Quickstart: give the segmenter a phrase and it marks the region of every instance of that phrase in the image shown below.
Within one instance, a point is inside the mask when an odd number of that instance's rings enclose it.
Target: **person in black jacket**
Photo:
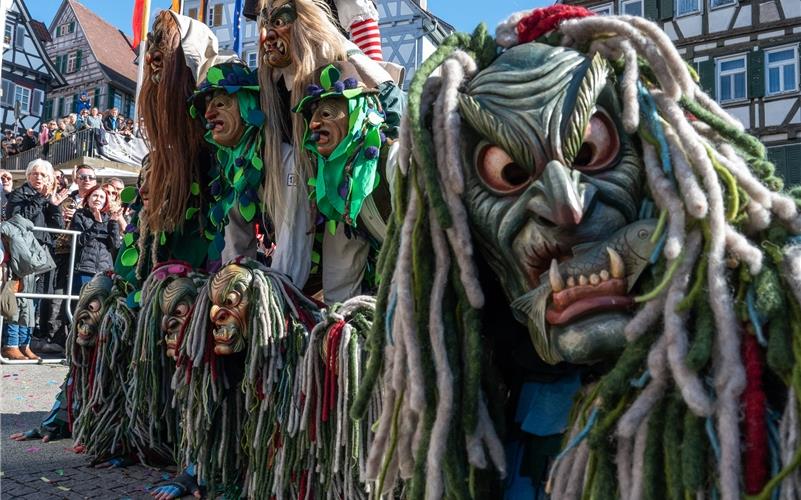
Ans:
[[[19,213],[38,227],[45,227],[63,229],[64,223],[59,205],[68,195],[68,189],[63,189],[51,193],[54,177],[52,165],[46,160],[38,159],[29,163],[26,170],[27,182],[15,190],[8,194],[6,212],[9,218]],[[39,359],[29,347],[33,325],[32,317],[24,325],[10,323],[4,328],[3,351],[6,356],[15,359]],[[37,277],[36,293],[50,293],[52,288],[52,271]],[[34,236],[52,255],[53,241],[52,234],[34,230]],[[18,351],[11,348],[18,347]]]
[[[77,239],[77,251],[73,286],[73,290],[79,290],[81,286],[89,281],[96,273],[113,270],[115,255],[121,243],[120,233],[121,229],[117,220],[110,218],[108,211],[109,204],[107,194],[100,186],[95,186],[83,200],[81,208],[75,212],[70,225],[70,229],[82,232]]]

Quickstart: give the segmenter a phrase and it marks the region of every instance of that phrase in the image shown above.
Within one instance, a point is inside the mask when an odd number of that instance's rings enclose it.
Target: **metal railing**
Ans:
[[[74,267],[77,245],[77,236],[82,233],[78,231],[48,228],[34,227],[32,231],[38,231],[57,234],[66,234],[71,236],[70,249],[70,253],[66,294],[15,293],[15,297],[21,298],[38,299],[66,299],[66,314],[70,324],[73,320],[71,306],[72,308],[71,300],[77,300],[80,296],[72,294]],[[7,359],[0,354],[0,364],[59,364],[64,362],[65,358],[31,360],[15,360]],[[0,315],[0,331],[2,331],[4,324],[4,318]]]
[[[83,129],[73,134],[66,136],[59,140],[51,142],[5,158],[1,161],[2,168],[8,170],[25,170],[29,162],[40,158],[45,159],[55,166],[75,159],[84,156],[92,157],[99,156],[100,152],[98,148],[97,136],[99,132],[95,129]]]

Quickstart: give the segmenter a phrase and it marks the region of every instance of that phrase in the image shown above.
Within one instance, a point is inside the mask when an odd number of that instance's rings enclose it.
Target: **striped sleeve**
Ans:
[[[356,22],[351,25],[350,30],[351,41],[356,45],[368,56],[373,60],[382,61],[383,57],[381,43],[381,38],[378,23],[375,19],[367,19]]]

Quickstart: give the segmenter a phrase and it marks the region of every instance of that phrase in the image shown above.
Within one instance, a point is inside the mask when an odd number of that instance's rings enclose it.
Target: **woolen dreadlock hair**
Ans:
[[[665,269],[652,291],[637,298],[644,306],[625,329],[630,343],[612,371],[587,391],[583,411],[575,412],[573,434],[588,436],[588,448],[572,439],[551,473],[554,478],[568,474],[578,481],[551,483],[553,498],[572,497],[583,489],[601,497],[615,494],[615,463],[620,496],[633,499],[657,490],[665,479],[670,498],[707,491],[703,433],[697,426],[707,418],[706,432],[717,459],[717,480],[723,498],[740,498],[742,470],[746,492],[764,497],[797,465],[797,460],[781,462],[786,468],[769,482],[766,473],[759,477],[759,454],[768,454],[759,437],[767,432],[765,399],[759,376],[761,362],[757,339],[767,348],[768,363],[777,354],[771,343],[787,342],[786,335],[770,327],[777,322],[778,304],[791,303],[791,325],[799,323],[798,298],[782,292],[781,280],[792,284],[792,274],[782,273],[779,264],[792,265],[793,258],[778,251],[765,261],[762,249],[781,249],[801,227],[796,190],[795,199],[779,192],[782,186],[766,159],[764,146],[743,131],[742,125],[722,110],[698,85],[694,76],[665,33],[652,23],[640,17],[593,16],[558,21],[548,39],[607,59],[618,71],[625,129],[641,138],[647,185],[660,214],[660,231],[665,228],[661,255],[656,255],[656,267]],[[791,378],[784,420],[797,418],[798,363],[774,364],[773,369]],[[520,24],[513,20],[498,27],[498,37],[508,41],[507,45],[528,41]],[[645,360],[650,380],[641,391],[627,382],[641,375]],[[530,14],[547,23],[548,9]],[[761,337],[765,325],[772,329],[770,343]],[[786,350],[798,352],[801,342],[796,338]],[[744,407],[745,431],[740,431],[741,400]],[[615,425],[616,448],[606,438]],[[653,333],[661,317],[665,328]],[[741,453],[747,468],[741,469]],[[741,436],[747,446],[741,450]],[[663,465],[669,477],[658,469]]]
[[[292,113],[289,117],[284,115],[288,109],[303,97],[306,87],[313,82],[314,71],[323,65],[338,60],[345,60],[347,56],[347,41],[338,28],[325,1],[319,0],[293,0],[297,13],[297,18],[294,22],[291,35],[291,46],[292,64],[287,70],[295,75],[291,85],[289,106],[283,109],[274,78],[274,71],[264,61],[264,47],[260,47],[259,81],[261,88],[261,106],[266,116],[264,130],[265,189],[264,198],[268,216],[281,217],[286,204],[285,195],[286,177],[283,164],[281,144],[284,136],[295,142],[293,154],[297,173],[302,176],[298,181],[298,189],[306,189],[306,181],[314,175],[313,164],[301,145],[305,127],[302,114]],[[274,0],[261,0],[260,9],[270,8]],[[260,18],[260,25],[266,21]]]
[[[151,199],[159,201],[153,208],[159,212],[143,221],[141,229],[145,235],[148,230],[155,233],[165,231],[170,232],[182,227],[189,202],[191,183],[199,180],[205,161],[207,146],[203,138],[205,131],[200,121],[189,119],[185,100],[192,95],[196,84],[192,72],[185,63],[179,28],[172,14],[166,10],[157,15],[153,32],[161,32],[158,46],[151,48],[160,50],[163,55],[163,64],[159,83],[153,82],[151,65],[146,64],[142,89],[140,93],[140,108],[146,131],[146,140],[149,144],[151,165],[149,186]]]
[[[629,343],[612,370],[597,383],[586,388],[574,408],[567,446],[557,459],[549,485],[553,498],[575,498],[583,492],[599,498],[640,498],[644,489],[677,498],[706,491],[716,482],[724,498],[739,498],[741,469],[740,397],[746,389],[746,427],[764,420],[765,400],[760,384],[746,386],[746,373],[761,373],[757,337],[767,350],[768,365],[790,386],[781,428],[797,445],[776,450],[784,469],[770,480],[746,477],[747,491],[766,496],[799,465],[801,450],[789,429],[798,425],[798,393],[801,389],[801,365],[791,357],[801,355],[801,280],[801,248],[791,236],[801,231],[798,189],[785,195],[761,144],[699,88],[697,80],[665,34],[655,25],[642,18],[563,15],[564,5],[520,15],[497,28],[503,47],[540,39],[606,58],[617,74],[626,131],[637,135],[642,143],[647,187],[661,215],[654,241],[660,241],[648,281],[654,288],[635,299],[642,307],[625,329]],[[478,311],[483,302],[474,267],[466,211],[460,196],[462,190],[458,108],[452,104],[461,84],[494,58],[496,46],[481,26],[472,37],[454,33],[417,71],[409,91],[409,108],[402,127],[400,165],[393,215],[377,269],[383,279],[377,299],[377,315],[387,321],[374,323],[369,341],[371,358],[351,416],[360,417],[379,376],[384,380],[383,412],[368,463],[368,475],[376,481],[379,494],[388,491],[397,476],[411,480],[409,496],[473,496],[463,481],[468,467],[486,468],[485,450],[501,475],[505,469],[503,454],[481,392],[481,344]],[[747,444],[759,442],[759,433],[747,428],[743,436]],[[707,481],[707,465],[718,468],[716,481]],[[531,26],[552,23],[530,39]],[[746,464],[759,460],[746,446]],[[708,461],[707,449],[713,449],[718,460]],[[541,17],[528,27],[518,21]],[[758,336],[744,334],[746,323]],[[766,326],[771,338],[759,337]],[[616,427],[616,442],[607,439]],[[429,77],[439,67],[442,76]],[[772,258],[763,260],[763,248]]]

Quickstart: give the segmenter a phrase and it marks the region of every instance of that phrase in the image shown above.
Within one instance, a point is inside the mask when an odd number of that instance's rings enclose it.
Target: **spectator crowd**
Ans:
[[[26,255],[14,255],[13,249],[28,248],[8,240],[18,237],[12,228],[24,228],[29,220],[32,226],[79,231],[73,269],[72,295],[77,295],[80,287],[96,273],[111,270],[130,214],[121,201],[121,193],[125,186],[121,179],[114,177],[99,183],[95,170],[89,165],[80,165],[68,174],[55,169],[43,158],[28,163],[25,182],[13,189],[11,173],[0,169],[0,218],[4,223],[0,245],[0,272],[4,273],[0,292],[0,312],[4,317],[2,336],[2,353],[4,358],[13,360],[40,359],[36,353],[57,353],[63,351],[69,326],[66,314],[66,301],[59,299],[30,299],[14,298],[13,293],[21,291],[43,294],[66,295],[68,288],[71,236],[32,230],[32,237],[52,261],[46,272],[28,276],[15,276],[7,264],[12,259],[25,259]],[[95,111],[89,111],[88,117],[100,116]],[[15,307],[7,307],[10,301],[16,301]],[[117,115],[110,115],[116,121]]]
[[[128,140],[133,137],[141,138],[140,127],[135,124],[133,119],[124,117],[116,107],[101,113],[97,107],[88,106],[88,100],[83,100],[84,95],[79,103],[77,111],[57,120],[52,120],[42,124],[38,132],[29,128],[19,135],[13,130],[6,129],[0,142],[0,149],[4,158],[41,146],[52,144],[69,136],[86,129],[95,129],[99,135],[108,132],[119,134]],[[98,137],[99,143],[103,143],[102,137]]]

